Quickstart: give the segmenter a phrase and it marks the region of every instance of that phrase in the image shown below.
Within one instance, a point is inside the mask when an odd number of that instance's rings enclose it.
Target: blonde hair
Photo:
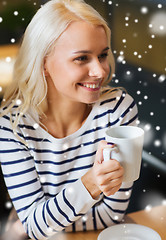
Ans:
[[[103,26],[107,36],[109,48],[110,45],[111,32],[106,22],[100,14],[93,8],[82,0],[50,0],[38,10],[32,19],[25,32],[21,46],[14,66],[13,80],[11,86],[7,88],[2,106],[6,105],[7,106],[1,115],[4,115],[8,113],[12,116],[13,106],[16,105],[14,109],[16,116],[12,124],[13,129],[15,131],[21,116],[30,110],[33,116],[37,116],[36,120],[44,113],[47,108],[47,83],[44,74],[44,58],[49,55],[56,42],[59,37],[65,30],[71,22],[81,20],[99,26]],[[111,79],[114,72],[114,57],[110,49],[109,57],[109,61],[111,69],[111,73],[104,85],[107,85]]]

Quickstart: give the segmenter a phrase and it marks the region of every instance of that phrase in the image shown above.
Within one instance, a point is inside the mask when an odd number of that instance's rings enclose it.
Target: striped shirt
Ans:
[[[17,128],[17,133],[28,144],[24,145],[13,132],[8,114],[0,118],[0,159],[5,181],[12,201],[19,217],[22,222],[27,233],[32,239],[46,239],[60,231],[81,231],[104,228],[120,222],[123,218],[129,202],[133,183],[123,183],[118,192],[108,197],[101,194],[99,199],[93,199],[81,181],[81,176],[85,174],[93,165],[98,143],[105,138],[105,132],[107,128],[122,125],[136,125],[137,115],[137,108],[134,101],[131,96],[120,90],[108,94],[101,100],[95,103],[88,117],[82,127],[74,133],[64,138],[60,139],[55,138],[37,124],[30,114],[23,115]]]

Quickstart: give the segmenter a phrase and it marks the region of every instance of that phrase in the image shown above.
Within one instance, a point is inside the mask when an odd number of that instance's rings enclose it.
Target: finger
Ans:
[[[99,186],[104,191],[107,189],[115,187],[121,183],[123,179],[123,175],[114,179],[111,179],[111,180],[107,178],[108,179],[101,178],[98,180]]]
[[[96,153],[96,160],[98,163],[102,163],[104,159],[103,158],[103,149],[108,148],[114,147],[114,146],[111,142],[111,144],[104,140],[103,140],[99,142],[98,149]]]
[[[114,182],[114,180],[121,179],[123,178],[124,172],[123,168],[122,168],[118,170],[104,175],[105,176],[101,176],[103,177],[99,179],[99,182],[100,186],[110,184],[111,180],[113,184]]]
[[[120,184],[116,186],[103,192],[104,195],[108,197],[109,196],[113,195],[120,189],[121,185],[122,184]]]
[[[122,168],[121,164],[116,160],[115,159],[111,159],[111,161],[104,161],[102,164],[102,169],[101,167],[103,174],[111,173],[118,170]]]
[[[103,161],[103,149],[107,146],[107,142],[104,140],[103,140],[99,142],[98,148],[96,154],[96,160],[99,164],[100,163]]]
[[[123,177],[124,173],[124,168],[122,167],[121,166],[118,170],[114,171],[111,172],[107,174],[107,176],[110,181],[115,179]]]

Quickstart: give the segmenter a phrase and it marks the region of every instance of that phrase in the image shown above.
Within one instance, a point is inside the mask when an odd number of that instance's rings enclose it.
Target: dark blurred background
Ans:
[[[148,208],[155,205],[166,204],[166,189],[165,185],[166,181],[166,0],[161,0],[85,0],[100,12],[103,17],[107,20],[112,31],[112,49],[115,57],[116,65],[116,73],[111,83],[114,86],[121,86],[125,87],[135,100],[138,106],[139,114],[139,126],[145,130],[145,136],[142,167],[140,179],[135,182],[133,192],[128,210],[130,212]],[[11,81],[11,74],[14,61],[18,46],[27,25],[39,7],[47,1],[40,0],[1,0],[0,5],[0,98],[2,98],[4,90]],[[3,225],[2,219],[6,218],[11,208],[10,200],[7,199],[6,191],[2,176],[0,182],[0,212],[1,230]]]

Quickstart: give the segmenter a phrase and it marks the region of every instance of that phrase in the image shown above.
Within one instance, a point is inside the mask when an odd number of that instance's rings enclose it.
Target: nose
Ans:
[[[98,60],[93,60],[95,61],[91,62],[91,65],[89,69],[89,76],[91,77],[100,78],[104,78],[106,74],[106,72],[103,67],[99,60],[97,59]]]

